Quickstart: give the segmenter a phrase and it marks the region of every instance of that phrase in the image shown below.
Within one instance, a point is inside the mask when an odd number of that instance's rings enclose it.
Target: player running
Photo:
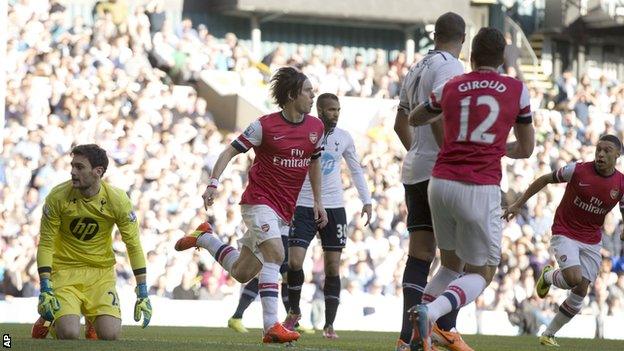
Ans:
[[[256,276],[242,287],[239,299],[235,312],[228,321],[228,327],[240,333],[248,333],[248,329],[244,325],[242,321],[243,315],[246,310],[256,298],[258,294],[258,277]],[[280,293],[286,311],[289,312],[288,291],[286,273],[288,270],[288,233],[284,232],[281,237],[285,255],[284,261],[280,267],[280,273],[282,276],[282,281]],[[302,328],[301,326],[297,326],[296,330],[301,333],[314,333],[313,329]]]
[[[365,226],[369,224],[372,213],[371,197],[355,147],[353,139],[348,131],[336,127],[340,113],[340,104],[337,95],[326,93],[320,95],[317,100],[317,112],[324,124],[325,137],[323,154],[321,158],[322,176],[322,200],[328,216],[328,225],[320,229],[316,226],[314,214],[314,196],[310,182],[306,180],[299,195],[289,238],[288,287],[290,309],[284,326],[292,330],[301,317],[301,313],[299,304],[304,277],[302,267],[307,248],[314,237],[319,233],[324,254],[325,281],[323,290],[325,301],[325,324],[323,330],[324,337],[330,339],[338,338],[333,326],[340,299],[341,287],[339,273],[340,257],[347,238],[347,220],[344,206],[341,170],[342,157],[346,160],[358,193],[363,204],[361,215],[366,214],[367,220]]]
[[[521,81],[497,73],[497,68],[502,64],[505,40],[501,32],[493,28],[482,28],[473,40],[471,58],[473,72],[458,76],[433,91],[429,100],[412,111],[409,116],[411,125],[423,125],[441,117],[444,121],[444,141],[434,167],[428,189],[435,236],[441,255],[441,263],[448,274],[436,274],[425,288],[423,300],[431,303],[417,305],[411,310],[414,327],[411,345],[412,350],[431,350],[431,331],[438,318],[475,300],[490,282],[500,261],[501,253],[501,197],[500,193],[501,167],[500,159],[505,155],[511,158],[528,158],[532,153],[534,146],[534,132],[527,88]],[[505,144],[512,126],[517,141]]]
[[[590,283],[596,279],[601,261],[601,228],[607,215],[619,202],[620,212],[624,211],[624,175],[615,169],[616,162],[621,153],[622,145],[619,139],[613,135],[604,135],[598,141],[595,152],[595,161],[591,162],[571,163],[551,173],[541,176],[532,183],[521,197],[504,212],[503,218],[509,220],[517,215],[528,200],[548,184],[567,182],[564,195],[556,211],[552,231],[553,235],[550,242],[560,269],[555,269],[548,265],[543,268],[536,286],[537,296],[544,298],[552,285],[572,291],[561,305],[557,313],[539,339],[541,345],[559,347],[554,335],[580,311]],[[619,237],[624,241],[624,233]]]
[[[88,325],[92,326],[86,333],[89,339],[117,340],[121,331],[120,301],[116,291],[115,257],[113,252],[111,232],[116,224],[125,244],[137,284],[134,318],[138,322],[143,314],[143,329],[149,325],[152,312],[145,281],[146,273],[146,264],[139,238],[139,226],[129,198],[124,191],[101,180],[108,167],[108,159],[105,150],[93,144],[75,146],[72,150],[71,179],[54,187],[45,200],[40,229],[40,240],[37,253],[37,262],[41,288],[37,310],[41,316],[32,329],[32,338],[45,338],[52,323],[55,336],[59,339],[78,339],[80,332],[80,314],[84,315]]]
[[[403,163],[402,180],[405,190],[405,198],[408,210],[407,226],[410,234],[408,256],[403,276],[403,296],[404,300],[401,332],[396,347],[397,351],[408,350],[412,332],[412,324],[409,318],[409,308],[421,303],[422,295],[430,270],[431,263],[436,253],[436,246],[427,194],[427,190],[433,167],[439,151],[438,140],[442,140],[442,132],[441,121],[436,122],[433,126],[410,126],[408,122],[409,112],[421,103],[427,101],[433,89],[445,83],[452,78],[465,72],[463,65],[457,58],[460,54],[465,37],[465,23],[461,16],[451,12],[439,16],[435,24],[434,47],[420,62],[410,68],[402,87],[400,95],[400,103],[395,122],[395,131],[408,151]],[[451,351],[472,351],[455,328],[458,310],[454,310],[438,320],[434,327],[433,336],[437,344],[448,347]],[[442,267],[438,274],[456,274]]]
[[[258,289],[263,309],[264,343],[282,343],[297,340],[300,333],[286,329],[277,319],[279,270],[285,255],[281,236],[288,232],[298,195],[307,173],[310,178],[314,196],[314,217],[318,226],[322,228],[327,224],[327,217],[321,200],[321,170],[319,161],[323,136],[323,124],[318,118],[308,115],[312,107],[314,95],[311,83],[303,73],[293,67],[283,67],[272,78],[272,94],[282,111],[263,116],[251,123],[244,132],[221,153],[212,171],[210,182],[203,195],[205,207],[211,206],[219,184],[219,178],[232,158],[253,148],[256,155],[249,173],[249,183],[242,196],[242,216],[248,230],[240,241],[240,251],[224,243],[213,233],[210,225],[206,222],[199,226],[193,233],[178,240],[174,248],[179,251],[195,247],[205,248],[237,281],[244,283],[259,275]]]

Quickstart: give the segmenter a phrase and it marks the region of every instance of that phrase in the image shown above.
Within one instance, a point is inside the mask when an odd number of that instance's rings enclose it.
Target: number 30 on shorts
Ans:
[[[347,235],[347,225],[345,224],[337,224],[337,238],[343,240]]]

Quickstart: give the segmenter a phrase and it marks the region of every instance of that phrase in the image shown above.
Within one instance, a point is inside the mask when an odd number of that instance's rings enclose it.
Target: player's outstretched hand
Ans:
[[[40,286],[40,291],[38,306],[38,312],[44,320],[52,322],[55,318],[54,313],[60,309],[60,305],[56,297],[53,292],[52,285],[49,279],[41,279]]]
[[[516,203],[515,203],[506,208],[502,216],[500,217],[508,221],[509,221],[515,217],[516,217],[519,212],[520,212],[521,206]]]
[[[151,319],[152,313],[152,309],[150,301],[148,297],[147,288],[145,283],[140,283],[142,284],[138,284],[135,291],[137,295],[137,299],[135,303],[134,310],[134,320],[138,323],[141,319],[141,314],[143,317],[142,328],[146,328],[149,324]]]
[[[372,204],[364,204],[361,213],[361,217],[362,217],[366,214],[367,217],[366,222],[364,225],[365,226],[369,225],[372,217]]]
[[[314,218],[316,219],[316,223],[318,228],[323,228],[327,225],[328,221],[327,215],[326,211],[323,206],[318,206],[320,205],[315,204],[313,209],[314,213]]]
[[[205,210],[207,210],[209,206],[212,206],[214,202],[214,196],[216,192],[217,188],[217,187],[212,185],[208,185],[203,195],[202,196],[204,203]]]

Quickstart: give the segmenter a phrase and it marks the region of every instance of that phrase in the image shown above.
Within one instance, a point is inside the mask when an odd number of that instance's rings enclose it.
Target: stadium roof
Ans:
[[[438,16],[449,11],[456,12],[467,20],[470,18],[470,0],[436,0],[432,1],[398,0],[389,1],[379,0],[342,0],[338,1],[318,0],[294,1],[272,0],[208,0],[204,2],[203,7],[211,11],[234,15],[248,16],[255,15],[265,16],[266,20],[276,20],[286,14],[289,21],[299,19],[304,20],[319,19],[346,24],[357,24],[364,25],[368,23],[373,25],[434,23]]]
[[[572,38],[582,43],[586,43],[590,41],[595,44],[599,43],[610,43],[622,45],[621,39],[624,35],[624,19],[620,17],[615,17],[611,16],[600,7],[593,8],[585,15],[580,17],[570,24],[567,31]]]

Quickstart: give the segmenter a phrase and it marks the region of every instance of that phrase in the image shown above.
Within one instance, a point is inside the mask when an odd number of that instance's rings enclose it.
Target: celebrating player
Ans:
[[[300,336],[298,332],[288,330],[279,322],[277,316],[279,271],[285,254],[281,236],[288,231],[293,214],[297,197],[305,178],[309,174],[314,196],[314,217],[317,225],[322,228],[327,224],[327,217],[321,200],[321,171],[319,159],[323,137],[323,124],[318,118],[308,115],[312,107],[314,95],[311,83],[303,73],[293,67],[283,67],[272,78],[272,94],[282,111],[263,116],[250,124],[244,132],[221,153],[213,168],[209,185],[203,195],[205,207],[211,206],[219,184],[219,178],[231,159],[240,153],[253,148],[256,156],[249,173],[249,183],[242,196],[242,216],[248,230],[240,241],[241,247],[239,251],[224,243],[215,235],[207,222],[202,224],[191,234],[180,239],[174,247],[179,251],[199,246],[207,249],[222,266],[239,282],[247,282],[259,274],[258,288],[263,309],[264,343],[282,343],[297,340]]]
[[[105,151],[95,144],[75,146],[72,150],[71,179],[54,187],[45,200],[40,230],[40,240],[37,253],[37,260],[41,289],[39,298],[38,311],[41,316],[32,328],[32,337],[45,338],[53,321],[55,336],[60,339],[78,339],[80,332],[80,314],[84,315],[88,322],[94,325],[96,336],[92,333],[87,337],[108,340],[118,339],[121,329],[121,318],[119,299],[116,290],[115,258],[112,246],[112,230],[116,223],[126,246],[137,284],[136,290],[137,298],[133,317],[138,322],[143,314],[143,328],[149,324],[152,312],[145,281],[146,264],[139,238],[139,226],[130,201],[125,192],[101,180],[108,167],[108,159]]]
[[[613,135],[604,135],[598,141],[595,152],[595,162],[571,163],[560,169],[540,177],[531,184],[522,196],[507,209],[503,215],[505,219],[509,220],[517,215],[527,200],[548,184],[567,182],[565,193],[556,211],[552,231],[551,246],[560,269],[555,269],[548,265],[543,268],[536,286],[537,295],[542,299],[546,296],[551,285],[570,290],[570,294],[560,306],[559,310],[539,339],[541,345],[559,347],[554,335],[579,312],[583,305],[583,301],[588,291],[589,284],[596,279],[601,261],[601,229],[606,215],[619,203],[621,212],[624,211],[624,175],[615,169],[616,162],[621,153],[622,145],[619,139]],[[619,236],[624,241],[624,232]]]
[[[431,350],[431,332],[433,325],[439,317],[475,300],[490,282],[500,261],[501,251],[500,187],[501,173],[500,159],[505,155],[512,158],[528,158],[532,153],[534,146],[534,132],[527,88],[521,81],[498,74],[497,69],[503,62],[505,40],[501,32],[493,28],[482,28],[474,38],[472,45],[471,61],[473,72],[455,77],[442,86],[435,88],[428,101],[420,105],[410,113],[410,125],[421,125],[443,118],[444,124],[444,141],[434,167],[429,185],[429,201],[437,244],[441,252],[441,263],[443,267],[426,286],[423,295],[430,303],[417,305],[411,310],[414,327],[411,345],[412,350]],[[505,145],[512,126],[517,140]]]
[[[464,72],[463,65],[457,58],[460,54],[465,37],[465,23],[461,16],[450,12],[439,17],[436,21],[434,39],[435,47],[419,62],[410,69],[403,84],[400,95],[400,103],[395,122],[395,130],[408,152],[404,159],[402,173],[402,180],[405,190],[405,197],[408,210],[407,224],[410,236],[408,257],[403,276],[403,285],[404,307],[401,333],[396,346],[397,351],[408,350],[413,328],[407,311],[412,307],[421,303],[422,293],[427,281],[431,264],[436,252],[436,246],[427,194],[429,180],[439,149],[437,140],[442,140],[441,120],[432,126],[411,127],[408,123],[409,112],[421,103],[427,100],[433,89],[445,83],[452,78]],[[439,319],[434,327],[433,335],[437,342],[455,351],[468,351],[472,350],[463,340],[455,328],[457,309]],[[455,274],[442,267],[439,274]]]
[[[320,235],[324,255],[325,281],[324,285],[325,313],[324,337],[331,339],[339,338],[333,327],[338,306],[341,287],[339,273],[340,257],[347,238],[347,220],[344,205],[340,167],[342,158],[346,160],[363,205],[361,215],[367,214],[366,226],[370,221],[372,211],[371,198],[351,135],[346,130],[336,127],[340,113],[340,105],[337,95],[326,93],[319,96],[317,100],[317,112],[324,124],[325,141],[323,142],[324,150],[321,158],[322,176],[322,200],[328,216],[328,225],[320,229],[316,226],[314,214],[314,198],[313,189],[309,181],[304,182],[303,187],[299,195],[289,238],[288,286],[290,310],[284,326],[292,330],[301,317],[299,304],[304,277],[302,267],[307,248],[318,231]]]

